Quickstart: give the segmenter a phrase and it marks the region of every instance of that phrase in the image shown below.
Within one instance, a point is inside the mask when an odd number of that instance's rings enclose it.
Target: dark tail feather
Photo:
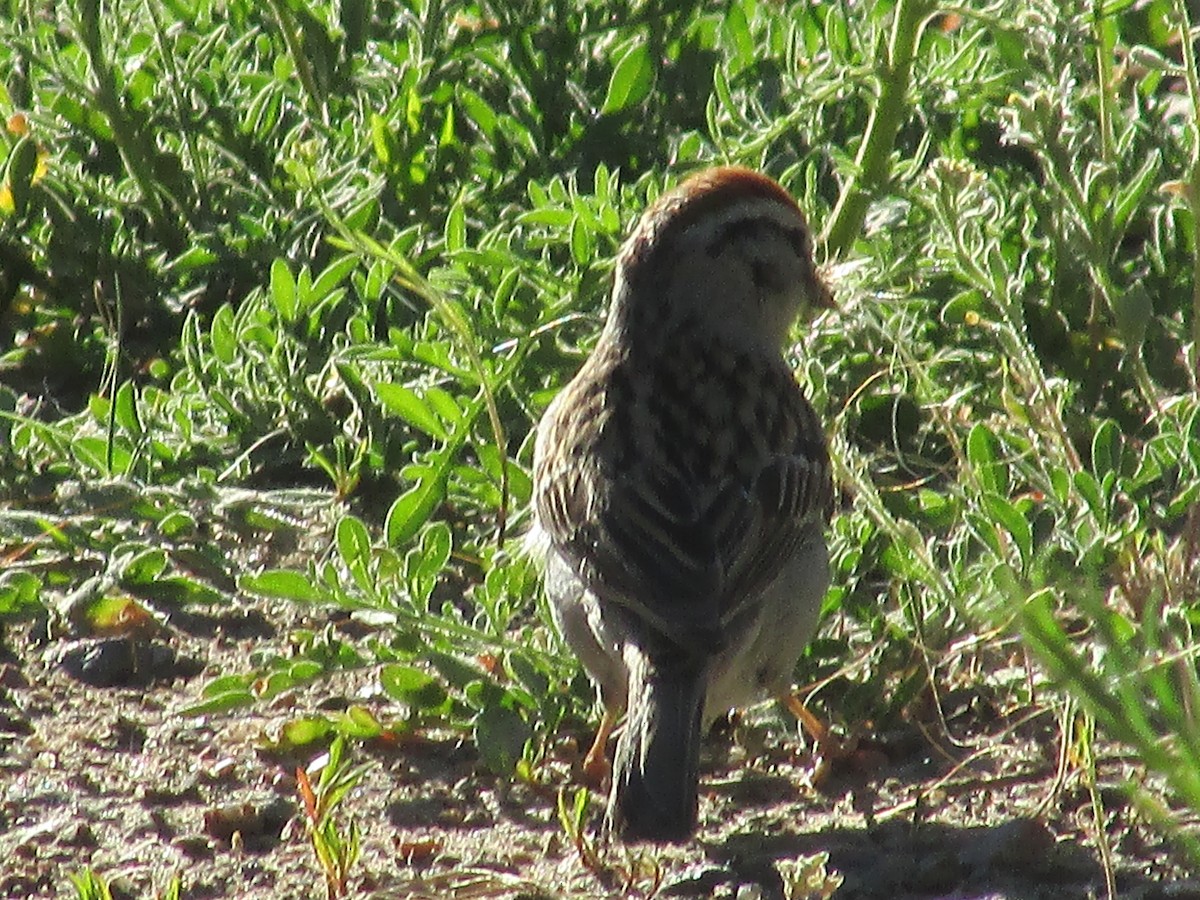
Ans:
[[[705,701],[706,671],[703,663],[683,658],[651,660],[642,649],[628,644],[625,651],[629,674],[627,720],[615,752],[608,824],[622,839],[667,842],[685,841],[693,835],[697,822],[699,752],[701,740],[701,718]]]

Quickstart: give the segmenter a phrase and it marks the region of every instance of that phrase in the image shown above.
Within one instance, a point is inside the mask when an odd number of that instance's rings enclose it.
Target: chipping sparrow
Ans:
[[[587,763],[602,763],[605,742],[622,710],[628,714],[615,753],[607,822],[625,840],[678,841],[693,834],[697,821],[699,747],[703,732],[717,715],[747,702],[788,692],[793,667],[812,635],[829,577],[823,530],[831,514],[833,493],[826,442],[820,422],[782,357],[782,348],[796,316],[810,307],[832,306],[832,296],[814,269],[809,228],[794,201],[775,181],[747,169],[726,166],[698,173],[649,207],[620,251],[606,324],[591,357],[547,410],[538,427],[535,451],[532,547],[545,557],[545,587],[557,626],[597,685],[605,715]]]

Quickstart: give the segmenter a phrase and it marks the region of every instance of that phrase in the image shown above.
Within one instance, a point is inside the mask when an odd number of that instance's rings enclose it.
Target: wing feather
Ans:
[[[777,421],[771,429],[740,420],[704,423],[709,434],[722,434],[708,446],[663,446],[660,432],[645,422],[604,420],[605,408],[597,405],[584,420],[579,399],[561,398],[563,412],[549,416],[538,442],[535,505],[540,527],[546,531],[590,591],[646,623],[671,643],[711,649],[729,624],[749,608],[804,543],[817,537],[831,514],[832,486],[827,449],[814,412],[786,369],[754,372],[741,369],[724,377],[762,380],[750,385],[773,398],[766,408]],[[694,386],[663,378],[644,385],[661,402],[664,394],[684,395],[677,406],[702,414],[704,408],[685,393]],[[639,408],[628,397],[616,409]],[[744,416],[762,415],[758,407]]]

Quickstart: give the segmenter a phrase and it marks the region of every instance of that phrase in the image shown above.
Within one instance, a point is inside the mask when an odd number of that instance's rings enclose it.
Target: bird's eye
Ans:
[[[777,268],[768,260],[761,260],[756,258],[750,260],[751,277],[755,286],[760,289],[759,298],[763,299],[768,293],[779,290],[781,280]]]

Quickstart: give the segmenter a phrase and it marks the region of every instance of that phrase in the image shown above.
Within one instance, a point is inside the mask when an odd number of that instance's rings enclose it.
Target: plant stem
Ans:
[[[101,0],[89,0],[80,4],[78,17],[80,41],[84,50],[92,80],[91,98],[108,121],[113,133],[113,138],[127,173],[134,179],[150,212],[152,221],[159,227],[162,241],[172,252],[180,252],[186,245],[181,221],[163,202],[163,194],[170,198],[175,211],[184,208],[162,181],[154,179],[154,150],[147,137],[144,117],[129,109],[122,96],[111,68],[105,58],[100,26]]]
[[[1092,12],[1096,60],[1097,92],[1098,110],[1102,161],[1110,166],[1114,160],[1114,132],[1112,118],[1112,112],[1117,99],[1114,95],[1113,64],[1113,44],[1108,38],[1113,26],[1105,23],[1103,5],[1099,0],[1094,0]]]
[[[301,42],[299,28],[290,11],[278,0],[268,0],[268,5],[276,19],[279,29],[292,60],[300,84],[312,107],[312,111],[317,115],[323,125],[328,126],[328,108],[317,85],[312,66]]]
[[[899,0],[894,13],[893,28],[885,59],[877,60],[878,97],[870,117],[856,161],[856,169],[842,190],[825,232],[823,243],[830,258],[843,256],[860,232],[870,203],[890,175],[890,158],[899,129],[907,109],[905,104],[916,48],[928,17],[934,6],[931,0]]]
[[[1185,197],[1193,219],[1192,236],[1192,336],[1189,371],[1193,390],[1200,389],[1200,226],[1200,146],[1200,78],[1197,74],[1197,64],[1187,7],[1183,0],[1175,0],[1174,6],[1179,22],[1180,42],[1184,66],[1184,74],[1193,110],[1190,126],[1192,133],[1192,159],[1185,189]]]

